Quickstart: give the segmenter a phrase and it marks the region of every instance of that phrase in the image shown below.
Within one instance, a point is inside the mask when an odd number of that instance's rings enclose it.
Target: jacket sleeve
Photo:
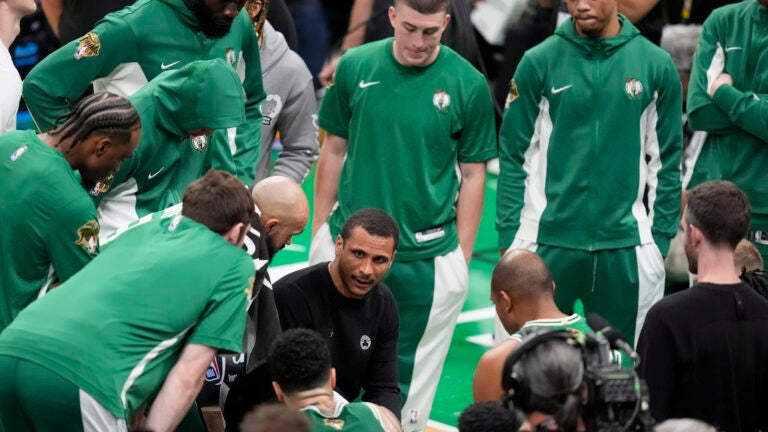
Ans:
[[[388,304],[386,318],[381,323],[382,333],[367,366],[365,375],[361,383],[364,391],[362,400],[384,406],[400,419],[401,413],[401,407],[400,390],[398,386],[398,355],[397,344],[399,336],[399,316],[394,297],[390,295],[390,300]]]
[[[317,106],[313,84],[310,77],[303,87],[299,86],[299,92],[289,95],[279,116],[276,128],[279,132],[282,149],[277,160],[272,175],[282,175],[290,178],[299,184],[303,182],[310,170],[313,162],[317,159],[319,150],[318,141]]]
[[[756,94],[750,91],[743,92],[735,87],[728,85],[722,85],[715,93],[713,99],[716,105],[727,115],[729,119],[741,129],[757,137],[763,141],[768,142],[768,102]]]
[[[252,185],[256,172],[256,167],[260,154],[262,116],[260,106],[265,98],[265,93],[263,87],[259,53],[258,39],[255,32],[251,28],[251,23],[247,13],[244,9],[241,13],[241,18],[244,18],[250,31],[245,31],[244,41],[242,51],[245,64],[245,72],[243,80],[243,86],[245,93],[245,110],[246,122],[237,128],[235,139],[234,162],[238,178],[247,185]]]
[[[725,53],[718,40],[717,27],[717,14],[713,14],[704,23],[695,55],[688,87],[687,104],[688,121],[692,129],[696,130],[722,134],[737,131],[737,127],[724,111],[713,101],[709,94],[709,87],[719,74],[725,72]]]
[[[681,203],[681,162],[683,142],[682,111],[682,87],[675,66],[669,56],[662,72],[662,83],[658,88],[656,106],[657,112],[655,130],[655,135],[658,142],[658,154],[654,145],[647,144],[649,160],[648,165],[648,177],[650,187],[656,178],[656,188],[649,187],[648,198],[651,209],[652,234],[655,242],[663,256],[666,256],[671,240],[676,235]],[[645,133],[646,137],[653,136]]]
[[[70,104],[75,102],[94,80],[109,75],[120,64],[133,61],[137,58],[137,50],[136,38],[127,23],[119,16],[109,15],[83,38],[70,42],[49,55],[33,68],[24,80],[23,95],[25,102],[39,130],[47,131],[54,127],[56,119],[68,113]]]
[[[520,225],[520,215],[524,203],[525,181],[527,174],[524,168],[525,154],[529,147],[537,147],[539,144],[534,134],[536,120],[539,114],[539,104],[541,97],[541,79],[534,67],[529,55],[524,55],[515,73],[507,101],[508,105],[504,114],[499,136],[499,155],[500,169],[497,192],[497,210],[496,227],[499,234],[499,247],[505,249],[510,246]]]

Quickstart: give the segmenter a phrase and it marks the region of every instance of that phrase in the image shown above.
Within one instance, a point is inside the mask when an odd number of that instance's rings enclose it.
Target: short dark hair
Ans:
[[[110,137],[118,144],[128,144],[133,131],[140,127],[141,123],[140,118],[134,106],[124,97],[106,92],[99,92],[88,96],[76,103],[69,113],[57,119],[56,123],[63,121],[61,125],[49,131],[50,136],[57,137],[60,142],[71,138],[72,140],[68,148],[63,151],[67,154],[78,144],[94,135],[102,135]]]
[[[243,417],[239,427],[240,432],[310,432],[311,428],[311,424],[307,418],[303,413],[292,410],[283,404],[269,403],[259,405]]]
[[[331,354],[326,342],[319,333],[313,330],[297,328],[287,330],[277,338],[273,345],[268,358],[269,369],[273,380],[277,382],[285,393],[289,395],[302,391],[309,390],[323,386],[329,378],[331,366]]]
[[[384,238],[394,238],[394,249],[396,250],[399,244],[399,230],[396,222],[385,212],[379,209],[373,208],[365,208],[356,211],[347,219],[342,228],[340,234],[343,240],[347,240],[351,234],[352,230],[357,227],[361,227],[371,235]]]
[[[687,192],[686,222],[698,228],[709,242],[716,246],[727,246],[735,250],[740,240],[746,236],[751,221],[751,206],[746,194],[733,183],[726,181],[719,180],[702,183]]]
[[[211,169],[203,176],[188,186],[183,196],[182,215],[204,225],[218,234],[224,234],[239,222],[248,225],[255,210],[253,201],[248,190],[242,182],[231,174],[225,171]]]
[[[448,12],[449,8],[450,0],[394,0],[393,4],[396,6],[401,3],[402,3],[422,14],[432,14],[440,12]]]
[[[484,401],[475,403],[466,408],[460,415],[458,419],[458,428],[459,432],[490,432],[517,431],[522,424],[518,419],[514,412],[504,407],[498,401]]]

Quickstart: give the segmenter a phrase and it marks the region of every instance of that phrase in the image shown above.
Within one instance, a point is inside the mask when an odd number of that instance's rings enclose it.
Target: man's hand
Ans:
[[[322,69],[318,75],[318,79],[324,87],[328,87],[331,83],[333,79],[335,71],[340,59],[341,59],[341,55],[334,55],[325,63]]]
[[[716,79],[710,88],[709,94],[713,97],[718,88],[723,85],[733,85],[733,80],[731,76],[727,73],[721,73]]]

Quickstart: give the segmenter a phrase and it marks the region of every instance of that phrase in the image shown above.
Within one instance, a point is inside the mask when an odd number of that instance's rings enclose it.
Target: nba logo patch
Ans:
[[[409,412],[409,424],[417,424],[418,422],[419,411],[416,409],[410,409]]]
[[[231,48],[226,48],[225,53],[226,59],[227,61],[230,65],[235,66],[236,60],[235,51]]]
[[[219,380],[221,376],[219,366],[217,363],[216,358],[214,358],[211,363],[205,375],[205,381],[211,382]]]

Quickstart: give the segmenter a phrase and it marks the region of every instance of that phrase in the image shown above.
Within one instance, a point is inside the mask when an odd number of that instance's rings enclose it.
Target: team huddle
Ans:
[[[573,307],[603,316],[617,330],[603,354],[605,366],[647,381],[651,404],[642,408],[658,421],[689,416],[728,431],[768,430],[768,377],[759,370],[768,355],[768,302],[738,277],[751,268],[733,261],[742,240],[757,258],[768,255],[768,200],[759,163],[766,158],[762,48],[750,31],[731,28],[733,20],[760,21],[768,9],[757,0],[718,9],[704,25],[687,93],[689,126],[708,132],[692,173],[683,183],[683,87],[670,55],[644,38],[613,0],[566,0],[571,17],[546,40],[524,54],[512,80],[498,133],[487,78],[458,53],[439,41],[451,21],[449,0],[394,0],[387,12],[394,36],[351,49],[342,56],[318,106],[310,72],[266,18],[269,0],[141,0],[101,20],[92,30],[43,59],[23,81],[23,98],[39,131],[9,131],[0,117],[0,247],[0,371],[0,431],[257,430],[425,431],[452,336],[470,286],[469,269],[485,199],[487,162],[499,158],[496,223],[501,257],[492,275],[490,294],[496,310],[496,341],[477,366],[472,390],[475,401],[512,401],[525,418],[520,430],[582,430],[595,427],[587,413],[567,409],[596,403],[582,398],[587,366],[563,381],[564,388],[535,394],[556,372],[531,380],[532,402],[520,397],[521,364],[546,366],[560,348],[536,349],[526,342],[530,332],[553,330],[571,345],[596,332]],[[312,235],[308,266],[272,282],[267,268],[277,253],[307,228]],[[676,234],[683,237],[693,287],[664,299],[665,259]],[[313,208],[301,186],[316,160]],[[296,417],[260,406],[279,401]],[[202,413],[210,407],[217,416],[214,426]],[[280,416],[286,417],[275,429],[261,429]],[[274,143],[283,145],[273,164]]]

